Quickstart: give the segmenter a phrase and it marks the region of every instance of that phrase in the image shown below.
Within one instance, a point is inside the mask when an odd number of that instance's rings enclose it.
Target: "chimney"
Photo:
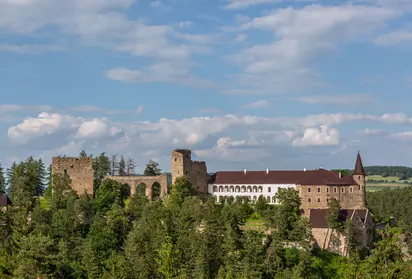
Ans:
[[[304,172],[306,172],[306,168],[304,168]]]
[[[342,173],[340,171],[339,173],[339,179],[343,178],[342,177]]]
[[[245,170],[244,168],[244,174],[248,173],[247,172],[246,168]]]
[[[266,172],[267,175],[269,173],[269,169],[267,167]]]

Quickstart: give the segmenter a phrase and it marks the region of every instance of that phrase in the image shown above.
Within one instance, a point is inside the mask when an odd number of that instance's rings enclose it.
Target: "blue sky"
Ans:
[[[252,0],[191,1],[75,0],[62,2],[54,0],[0,0],[0,161],[7,166],[15,160],[23,160],[30,155],[42,158],[48,163],[57,154],[76,155],[82,150],[95,154],[106,151],[136,158],[139,172],[150,158],[157,160],[163,169],[169,170],[171,149],[186,148],[193,150],[195,159],[207,161],[209,170],[266,169],[283,169],[352,167],[359,149],[366,164],[411,165],[412,117],[410,110],[412,82],[412,27],[411,22],[412,4],[405,0],[326,1]]]

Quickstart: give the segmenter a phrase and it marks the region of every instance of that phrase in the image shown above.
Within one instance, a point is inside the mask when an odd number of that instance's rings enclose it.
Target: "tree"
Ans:
[[[79,155],[80,158],[87,158],[88,157],[87,153],[83,150],[82,150]]]
[[[127,159],[126,166],[126,175],[129,176],[135,175],[135,171],[136,165],[133,159],[133,158],[128,157],[130,158]]]
[[[171,186],[171,190],[169,196],[169,202],[172,206],[176,206],[181,207],[184,201],[187,197],[191,196],[192,192],[192,186],[190,182],[186,177],[182,176],[176,179],[174,184]]]
[[[144,171],[144,175],[147,176],[157,176],[161,174],[161,169],[158,168],[159,164],[156,162],[152,160],[150,160],[146,167]]]
[[[257,213],[261,216],[263,216],[265,211],[266,210],[268,206],[267,199],[262,195],[260,195],[257,200],[255,205],[255,209]]]
[[[7,186],[5,185],[6,183],[4,175],[3,167],[2,166],[0,162],[0,194],[5,194],[6,190],[5,188]]]
[[[328,204],[327,214],[325,218],[330,229],[331,228],[336,230],[339,232],[343,232],[344,228],[344,217],[341,210],[339,201],[334,198],[331,198],[330,202]]]
[[[176,252],[170,236],[166,236],[165,238],[165,242],[163,243],[161,247],[158,251],[158,257],[156,261],[159,267],[159,272],[167,279],[174,279],[178,272],[176,267],[178,263],[177,261]]]
[[[122,175],[120,174],[119,173],[119,163],[117,159],[117,155],[115,154],[111,156],[110,161],[110,169],[109,173],[111,176],[115,176],[117,174]]]
[[[120,176],[125,176],[126,174],[126,165],[125,160],[123,156],[122,154],[118,165],[118,172]]]

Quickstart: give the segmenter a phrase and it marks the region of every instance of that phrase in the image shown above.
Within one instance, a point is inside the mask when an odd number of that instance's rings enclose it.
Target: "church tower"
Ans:
[[[353,178],[358,185],[358,189],[360,192],[362,196],[362,206],[366,208],[366,174],[364,169],[359,151],[358,152],[355,167],[353,174]]]

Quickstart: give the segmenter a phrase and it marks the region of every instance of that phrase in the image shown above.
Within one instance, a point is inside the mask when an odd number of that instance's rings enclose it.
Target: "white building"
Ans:
[[[280,188],[296,188],[296,184],[281,178],[285,175],[280,175],[284,171],[269,171],[268,169],[265,171],[250,171],[244,170],[243,172],[239,171],[235,172],[235,171],[218,172],[213,175],[208,184],[208,193],[216,197],[216,201],[222,201],[228,197],[249,197],[250,202],[255,202],[261,194],[266,198],[268,203],[273,204],[277,204],[278,202],[275,197],[276,194]]]

